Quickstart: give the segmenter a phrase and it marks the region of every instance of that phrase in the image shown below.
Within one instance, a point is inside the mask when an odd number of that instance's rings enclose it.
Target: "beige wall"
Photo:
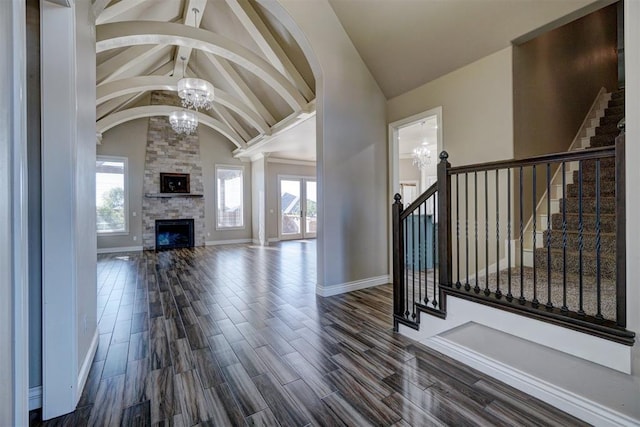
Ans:
[[[227,139],[204,125],[198,129],[203,170],[205,209],[205,225],[206,241],[213,243],[232,240],[243,240],[251,238],[251,165],[233,158],[231,153],[233,146]],[[144,118],[127,122],[108,131],[103,136],[102,144],[97,147],[97,155],[123,156],[128,158],[129,186],[129,231],[128,235],[110,236],[102,235],[98,237],[98,248],[103,249],[142,246],[142,219],[141,215],[143,191],[143,176],[148,123],[148,119]],[[215,164],[224,165],[235,165],[244,167],[244,229],[236,230],[216,230],[215,215]]]
[[[387,100],[387,122],[390,123],[442,105],[443,147],[449,154],[449,161],[454,166],[513,158],[512,81],[512,49],[508,48],[495,53],[397,97]]]
[[[279,217],[278,212],[279,206],[278,201],[279,197],[278,188],[278,176],[288,176],[316,178],[316,168],[312,166],[289,164],[267,161],[266,186],[266,202],[267,220],[266,224],[267,230],[267,235],[269,239],[277,239],[279,236]]]
[[[419,187],[420,184],[421,177],[420,170],[412,163],[412,159],[399,159],[399,181],[417,181]]]

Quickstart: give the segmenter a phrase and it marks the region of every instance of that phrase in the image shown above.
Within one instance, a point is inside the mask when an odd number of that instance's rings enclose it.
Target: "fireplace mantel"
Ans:
[[[150,198],[201,198],[205,196],[203,194],[189,193],[145,193],[145,197]]]

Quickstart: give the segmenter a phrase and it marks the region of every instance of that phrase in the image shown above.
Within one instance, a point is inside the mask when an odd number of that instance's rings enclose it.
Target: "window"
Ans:
[[[216,188],[217,218],[217,228],[243,228],[243,167],[219,166],[216,169],[216,174],[217,184]]]
[[[116,233],[128,233],[128,216],[127,212],[128,204],[128,195],[126,190],[127,174],[127,159],[119,157],[108,157],[98,156],[96,163],[96,218],[97,232],[101,234]]]

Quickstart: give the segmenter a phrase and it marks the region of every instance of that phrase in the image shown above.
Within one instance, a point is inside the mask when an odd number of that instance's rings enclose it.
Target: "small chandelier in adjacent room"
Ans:
[[[169,121],[172,128],[176,133],[181,134],[191,135],[196,131],[198,124],[198,120],[197,113],[193,111],[187,110],[178,110],[170,113],[169,117]]]
[[[413,149],[412,154],[413,160],[413,164],[417,166],[421,170],[431,163],[431,150],[429,150],[427,146],[427,142],[423,142],[421,145]]]

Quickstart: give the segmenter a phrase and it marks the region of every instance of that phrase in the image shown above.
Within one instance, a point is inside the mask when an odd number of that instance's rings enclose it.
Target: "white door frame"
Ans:
[[[443,129],[442,106],[439,106],[393,122],[388,125],[388,138],[389,142],[388,147],[389,151],[388,155],[389,161],[389,175],[388,179],[390,192],[389,197],[389,210],[388,220],[389,239],[388,237],[389,246],[388,250],[389,256],[389,267],[390,277],[393,277],[393,249],[392,244],[393,240],[392,229],[392,215],[391,206],[395,194],[399,192],[400,188],[399,171],[399,142],[398,137],[400,129],[422,121],[430,117],[436,116],[437,124],[437,154],[436,161],[439,162],[439,154],[444,150]]]
[[[277,177],[277,189],[278,207],[277,218],[278,240],[291,240],[311,238],[316,238],[317,233],[305,233],[306,224],[302,220],[307,217],[304,213],[301,218],[300,229],[300,233],[293,235],[282,235],[282,219],[281,214],[282,210],[281,201],[281,180],[299,180],[301,183],[300,189],[301,189],[300,201],[303,211],[306,207],[306,190],[305,183],[308,181],[313,181],[317,183],[317,177],[310,176],[279,174]]]

